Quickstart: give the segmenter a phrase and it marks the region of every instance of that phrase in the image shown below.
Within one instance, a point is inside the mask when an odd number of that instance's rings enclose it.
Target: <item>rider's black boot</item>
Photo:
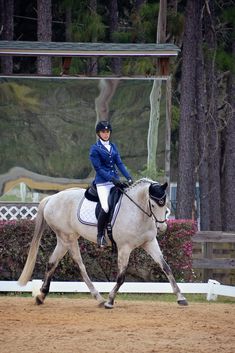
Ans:
[[[98,217],[98,226],[97,243],[99,248],[103,248],[107,246],[107,242],[105,238],[105,228],[107,221],[108,215],[102,208],[101,210]]]

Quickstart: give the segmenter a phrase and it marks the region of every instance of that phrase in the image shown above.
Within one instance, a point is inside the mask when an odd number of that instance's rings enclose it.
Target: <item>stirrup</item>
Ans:
[[[97,234],[97,242],[98,248],[103,248],[107,246],[107,242],[105,236],[105,235],[98,236]]]

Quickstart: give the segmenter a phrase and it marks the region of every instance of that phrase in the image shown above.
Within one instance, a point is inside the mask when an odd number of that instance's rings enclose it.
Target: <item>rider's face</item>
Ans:
[[[105,141],[108,141],[110,137],[110,130],[101,130],[99,133],[100,138]]]

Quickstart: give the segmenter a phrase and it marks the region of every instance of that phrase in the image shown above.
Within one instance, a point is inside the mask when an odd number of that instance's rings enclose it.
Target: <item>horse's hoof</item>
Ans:
[[[104,307],[105,305],[105,300],[100,302],[99,301],[98,307]]]
[[[178,300],[178,304],[181,306],[188,306],[188,303],[186,299],[184,300]]]
[[[44,302],[42,298],[41,298],[39,294],[38,296],[36,296],[35,300],[35,304],[40,305],[44,304]]]
[[[105,308],[108,309],[112,309],[113,307],[113,305],[107,302],[105,302],[104,305]]]

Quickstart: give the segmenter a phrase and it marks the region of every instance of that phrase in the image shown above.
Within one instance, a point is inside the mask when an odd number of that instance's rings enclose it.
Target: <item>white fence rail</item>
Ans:
[[[177,283],[183,293],[198,294],[207,294],[207,300],[216,300],[218,295],[235,297],[235,286],[230,286],[222,285],[217,281],[213,280],[209,280],[208,283]],[[169,283],[125,282],[119,290],[120,293],[148,293],[157,294],[172,293],[172,289]],[[0,292],[32,292],[33,297],[37,295],[42,285],[42,280],[33,280],[23,287],[19,286],[17,281],[0,281]],[[51,282],[50,292],[59,293],[88,293],[89,289],[84,282]],[[110,292],[116,282],[94,282],[95,287],[99,292],[104,293]]]

